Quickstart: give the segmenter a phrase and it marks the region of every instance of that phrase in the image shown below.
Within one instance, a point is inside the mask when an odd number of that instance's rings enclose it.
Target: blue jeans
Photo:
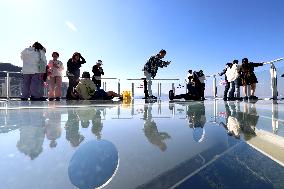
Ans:
[[[240,88],[238,84],[238,79],[237,79],[233,81],[231,83],[230,81],[230,86],[231,88],[229,94],[229,98],[234,98],[235,97],[234,93],[236,92],[236,97],[239,97],[239,90]]]
[[[151,82],[152,78],[151,77],[151,73],[149,73],[146,71],[144,71],[144,75],[146,76],[147,86],[149,96],[152,96],[152,88],[151,90],[152,80]]]

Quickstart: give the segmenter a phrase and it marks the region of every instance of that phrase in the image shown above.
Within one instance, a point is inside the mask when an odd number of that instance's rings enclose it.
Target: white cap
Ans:
[[[95,63],[100,64],[102,65],[102,63],[103,65],[102,60],[99,60]]]

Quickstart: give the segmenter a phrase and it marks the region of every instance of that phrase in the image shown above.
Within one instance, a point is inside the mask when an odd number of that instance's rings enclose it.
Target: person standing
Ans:
[[[200,70],[198,73],[197,71],[198,79],[200,82],[200,88],[199,86],[198,90],[199,88],[200,100],[205,100],[205,95],[204,97],[205,89],[205,80],[206,80],[205,76],[203,72],[203,70]]]
[[[247,58],[243,58],[242,60],[242,64],[240,68],[240,76],[242,80],[243,90],[244,96],[244,100],[253,99],[257,99],[256,95],[255,97],[256,83],[258,83],[257,78],[254,72],[254,68],[259,66],[263,66],[263,63],[255,63],[249,62]],[[251,85],[251,91],[248,92],[251,94],[248,94],[247,90],[247,86],[250,85]]]
[[[239,88],[240,90],[239,81],[239,71],[238,60],[234,60],[232,64],[227,69],[225,74],[230,87],[231,88],[229,92],[229,96],[228,100],[232,100],[239,99]],[[237,95],[236,96],[238,98],[235,98],[235,92],[235,90]]]
[[[80,68],[82,64],[86,63],[85,59],[82,57],[80,53],[76,52],[75,52],[72,57],[72,58],[69,59],[67,63],[67,73],[66,73],[68,77],[69,81],[69,85],[67,91],[66,98],[67,100],[71,100],[72,99],[72,95],[71,94],[73,90],[74,87],[76,87],[79,81],[80,73]]]
[[[220,74],[219,72],[219,76],[225,75],[225,83],[226,81],[224,93],[223,100],[226,101],[228,100],[228,96],[227,95],[230,88],[230,83],[229,83],[227,78],[226,73],[229,67],[230,68],[232,65],[232,63],[227,63],[225,68],[224,69]]]
[[[49,90],[48,94],[49,98],[49,101],[56,99],[56,101],[60,101],[61,94],[62,78],[62,72],[64,68],[63,64],[62,62],[58,60],[59,54],[58,52],[53,52],[52,54],[53,60],[50,60],[48,64],[50,76],[49,83]]]
[[[97,64],[93,66],[92,71],[94,75],[93,74],[92,80],[95,84],[97,88],[97,90],[99,90],[101,86],[101,75],[104,75],[104,72],[101,66],[102,64],[102,60],[99,60],[95,63]]]
[[[46,50],[39,42],[35,42],[31,47],[24,49],[21,53],[21,58],[23,62],[23,69],[22,67],[23,78],[21,100],[24,101],[28,100],[29,97],[30,99],[31,100],[36,101],[41,100],[45,100],[45,98],[43,98],[44,92],[44,83],[43,76],[46,71],[46,67],[47,63],[46,56],[45,57]]]
[[[157,55],[153,56],[151,56],[144,66],[145,67],[141,70],[144,71],[144,75],[146,76],[147,86],[148,92],[148,96],[145,96],[145,98],[150,98],[155,99],[158,97],[153,96],[151,87],[152,85],[152,81],[150,80],[154,79],[157,73],[158,67],[162,67],[160,68],[167,67],[170,63],[170,61],[161,61],[163,60],[160,60],[164,58],[166,54],[166,50],[162,49]]]

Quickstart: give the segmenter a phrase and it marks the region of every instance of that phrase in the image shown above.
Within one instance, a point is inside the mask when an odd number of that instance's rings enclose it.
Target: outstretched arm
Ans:
[[[252,63],[253,67],[257,67],[265,65],[262,63]]]
[[[226,67],[220,74],[219,72],[219,76],[221,76],[225,74],[227,69]]]

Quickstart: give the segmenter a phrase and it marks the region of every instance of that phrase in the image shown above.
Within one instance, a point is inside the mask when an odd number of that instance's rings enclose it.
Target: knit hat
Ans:
[[[82,78],[90,78],[90,73],[88,72],[83,72],[82,74]]]

